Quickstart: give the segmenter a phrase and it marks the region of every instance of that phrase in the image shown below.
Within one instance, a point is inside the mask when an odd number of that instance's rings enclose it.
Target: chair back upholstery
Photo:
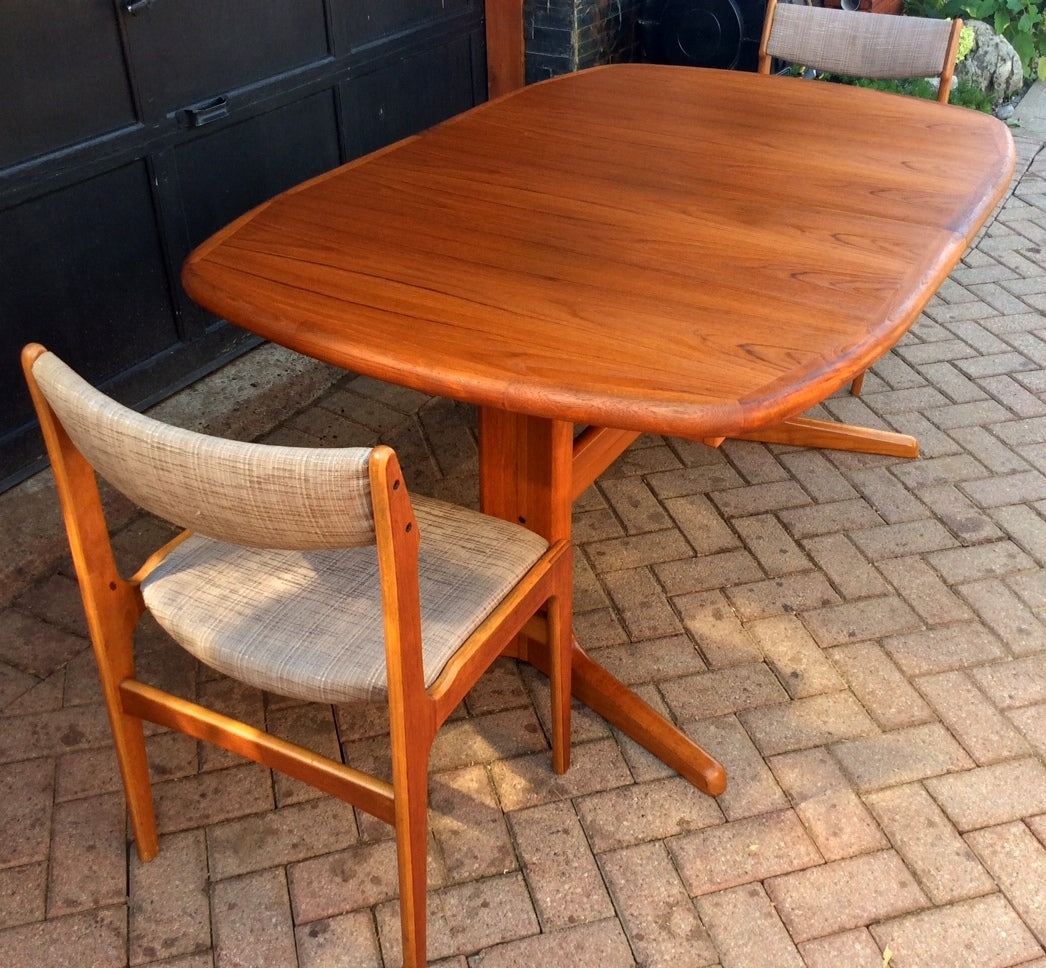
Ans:
[[[771,57],[818,70],[856,77],[894,79],[939,76],[945,101],[955,63],[961,21],[867,13],[770,1],[760,54],[760,70],[767,74]]]
[[[73,444],[100,475],[142,508],[184,528],[215,539],[251,547],[296,550],[347,547],[375,542],[369,471],[370,448],[334,449],[283,447],[226,440],[167,425],[123,406],[92,387],[51,352],[45,352],[31,365],[34,381]]]

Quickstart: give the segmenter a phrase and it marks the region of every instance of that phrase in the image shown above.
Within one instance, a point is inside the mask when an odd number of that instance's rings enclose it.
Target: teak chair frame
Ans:
[[[528,635],[547,636],[550,646],[552,761],[555,772],[564,773],[569,764],[572,565],[569,541],[554,543],[464,643],[428,689],[425,685],[422,663],[418,569],[419,529],[395,453],[385,446],[372,449],[369,470],[384,614],[392,767],[391,783],[136,679],[133,644],[133,631],[146,609],[140,583],[190,532],[184,531],[153,554],[132,577],[124,579],[117,569],[94,468],[75,446],[33,377],[33,365],[46,349],[33,343],[23,349],[22,364],[50,456],[120,768],[137,852],[142,862],[154,858],[159,849],[143,726],[146,720],[210,743],[298,779],[365,811],[396,828],[404,966],[418,968],[426,963],[426,886],[428,757],[436,732],[481,675],[525,627]]]

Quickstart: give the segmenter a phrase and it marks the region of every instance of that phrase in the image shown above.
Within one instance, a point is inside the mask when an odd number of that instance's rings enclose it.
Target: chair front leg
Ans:
[[[158,852],[158,840],[143,726],[143,721],[122,711],[109,707],[109,714],[111,727],[138,857],[143,863],[153,859]]]
[[[143,724],[142,719],[126,711],[121,683],[135,680],[133,649],[134,630],[140,611],[136,588],[120,581],[110,599],[92,589],[85,597],[93,646],[123,785],[138,857],[144,863],[154,858],[159,848]]]

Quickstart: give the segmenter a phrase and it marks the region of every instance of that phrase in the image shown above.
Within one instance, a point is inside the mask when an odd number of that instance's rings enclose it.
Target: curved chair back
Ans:
[[[769,0],[760,48],[759,71],[769,74],[772,58],[822,71],[857,77],[895,79],[937,76],[940,81],[938,101],[947,102],[954,69],[962,21],[900,16],[823,8]]]
[[[372,543],[375,538],[368,466],[371,448],[334,449],[278,447],[222,439],[167,425],[123,406],[91,386],[52,353],[42,353],[31,366],[35,382],[79,451],[105,479],[142,508],[192,531],[216,539],[246,546],[298,550],[344,547]]]

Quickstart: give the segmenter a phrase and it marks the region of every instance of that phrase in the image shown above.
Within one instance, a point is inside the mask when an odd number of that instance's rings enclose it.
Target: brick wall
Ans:
[[[637,23],[644,0],[524,0],[524,25],[526,40],[526,79],[528,83],[576,70],[611,62],[636,60],[637,47]]]

